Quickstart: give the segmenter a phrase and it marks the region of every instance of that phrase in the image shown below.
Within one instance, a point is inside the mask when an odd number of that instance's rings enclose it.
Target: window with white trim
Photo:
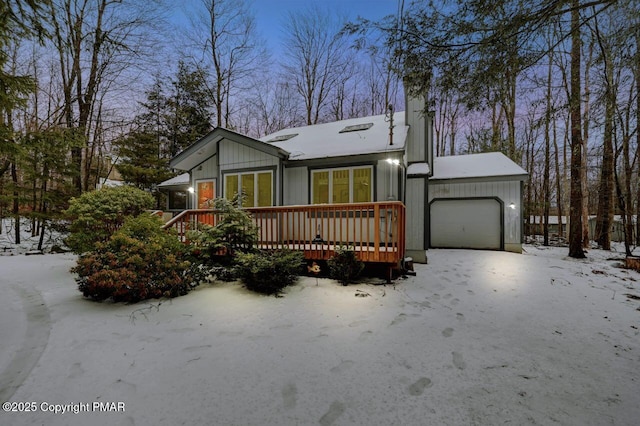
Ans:
[[[373,201],[373,166],[366,166],[364,167],[341,168],[318,170],[311,171],[311,187],[312,189],[311,200],[313,204],[323,204],[354,203],[369,202]]]
[[[224,175],[224,197],[230,200],[237,194],[241,192],[245,195],[242,207],[252,207],[273,206],[273,171],[257,171],[253,172],[229,173]]]

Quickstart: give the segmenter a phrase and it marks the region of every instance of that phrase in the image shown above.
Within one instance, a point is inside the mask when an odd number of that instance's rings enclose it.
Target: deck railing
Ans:
[[[258,227],[258,247],[262,249],[272,249],[287,248],[304,252],[305,258],[312,260],[328,260],[340,246],[352,246],[361,261],[399,265],[404,257],[405,243],[405,206],[399,201],[386,202],[263,207],[245,209]],[[186,241],[187,232],[197,228],[199,223],[214,225],[221,219],[222,213],[216,210],[198,209],[184,211],[165,224],[164,228],[175,228],[180,236]]]

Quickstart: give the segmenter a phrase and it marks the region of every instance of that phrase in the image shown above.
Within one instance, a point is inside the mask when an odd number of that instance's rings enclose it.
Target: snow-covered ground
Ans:
[[[392,285],[359,284],[343,287],[327,279],[303,278],[281,298],[254,295],[237,284],[224,283],[202,286],[183,298],[130,305],[95,303],[82,299],[68,270],[75,262],[72,255],[0,256],[0,402],[33,403],[37,412],[0,412],[1,425],[530,425],[637,425],[640,418],[640,300],[640,273],[619,269],[621,255],[592,250],[587,261],[566,258],[567,249],[526,246],[526,254],[455,250],[429,250],[429,265],[416,265],[417,276],[398,280]],[[105,403],[114,412],[92,411],[94,402]],[[42,412],[56,408],[84,411],[78,414]]]
[[[29,254],[37,252],[40,240],[40,234],[32,235],[32,222],[26,218],[22,218],[20,222],[20,233],[21,239],[20,244],[15,244],[15,221],[11,218],[4,218],[0,220],[0,256],[10,256],[18,254]],[[64,244],[64,235],[50,227],[51,223],[47,221],[47,225],[42,240],[42,252],[48,253],[56,249],[56,247],[68,250]]]

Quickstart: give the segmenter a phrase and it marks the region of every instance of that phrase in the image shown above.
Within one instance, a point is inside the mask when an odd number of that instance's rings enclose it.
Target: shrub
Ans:
[[[258,229],[247,212],[237,207],[238,197],[231,201],[220,197],[214,201],[214,208],[221,213],[218,223],[214,226],[200,224],[198,230],[189,232],[188,236],[193,252],[198,254],[205,262],[212,263],[219,253],[223,252],[228,259],[232,258],[237,252],[249,252],[253,250],[257,242],[258,236]]]
[[[136,302],[147,299],[162,297],[174,297],[186,294],[195,284],[190,272],[190,264],[186,259],[186,249],[176,235],[161,229],[161,219],[150,215],[142,215],[127,220],[119,231],[115,232],[107,242],[96,244],[95,250],[81,255],[72,271],[79,275],[76,279],[79,289],[85,297],[95,300],[111,299],[116,302]]]
[[[328,260],[329,272],[329,276],[333,279],[339,281],[342,285],[346,285],[356,279],[360,274],[364,268],[364,263],[357,258],[355,250],[351,247],[346,246],[342,246],[337,248],[334,255]]]
[[[235,268],[237,275],[249,290],[265,294],[279,294],[286,287],[294,283],[297,279],[304,262],[303,254],[299,252],[284,250],[279,251],[247,253],[238,253],[236,258],[237,264]]]
[[[84,193],[80,197],[71,199],[70,206],[65,212],[66,216],[72,221],[69,229],[70,235],[65,242],[74,252],[80,254],[93,249],[96,243],[107,241],[112,234],[121,227],[127,217],[137,216],[154,205],[154,200],[151,195],[139,189],[128,186],[120,186],[118,187],[106,187],[95,191]]]

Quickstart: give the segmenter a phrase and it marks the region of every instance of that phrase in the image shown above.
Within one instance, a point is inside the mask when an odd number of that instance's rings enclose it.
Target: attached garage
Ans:
[[[431,213],[430,220],[431,237],[430,246],[434,248],[457,248],[480,249],[503,250],[503,203],[498,199],[494,198],[446,199],[432,199],[430,206]]]
[[[461,248],[503,250],[521,253],[523,236],[522,188],[528,174],[523,169],[501,153],[482,153],[466,155],[435,158],[433,175],[429,178],[428,193],[428,217],[425,222],[428,227],[429,248]]]

